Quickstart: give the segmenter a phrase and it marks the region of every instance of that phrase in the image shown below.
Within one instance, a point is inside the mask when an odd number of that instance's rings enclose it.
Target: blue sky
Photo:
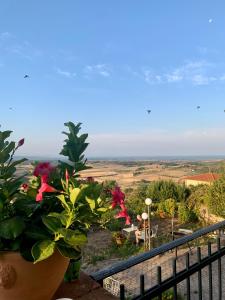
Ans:
[[[83,132],[88,132],[90,145],[87,152],[88,156],[173,155],[194,155],[225,154],[225,1],[193,0],[186,1],[144,0],[140,1],[120,0],[107,1],[103,0],[88,1],[82,0],[52,1],[10,0],[6,1],[0,0],[0,94],[1,128],[14,130],[14,139],[25,137],[26,142],[20,153],[27,155],[56,155],[61,147],[63,137],[60,132],[64,129],[63,123],[67,121],[83,122]],[[24,79],[24,74],[29,74],[30,78]],[[152,110],[149,115],[147,109]]]

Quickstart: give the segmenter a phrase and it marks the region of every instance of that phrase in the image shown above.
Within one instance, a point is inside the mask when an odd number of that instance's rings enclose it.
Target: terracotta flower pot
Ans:
[[[63,279],[64,274],[68,266],[69,260],[56,251],[52,256],[47,259],[36,264],[34,264],[23,259],[19,253],[15,252],[0,252],[0,300],[50,300],[54,294]]]

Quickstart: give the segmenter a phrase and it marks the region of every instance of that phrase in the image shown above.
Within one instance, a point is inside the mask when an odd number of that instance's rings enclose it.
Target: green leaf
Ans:
[[[79,195],[81,190],[78,188],[73,188],[70,192],[70,200],[72,203],[74,205],[77,199],[78,195]]]
[[[62,226],[61,222],[60,221],[60,220],[55,217],[49,216],[42,216],[42,221],[47,228],[52,232],[54,233],[58,232],[58,231]]]
[[[63,195],[58,195],[57,197],[60,201],[64,209],[69,210],[70,210],[70,208],[67,203],[65,199],[65,196]]]
[[[64,241],[68,244],[72,246],[82,246],[86,244],[87,240],[87,239],[86,235],[77,230],[74,230],[62,228],[62,229],[59,230],[59,233],[62,234]]]
[[[14,218],[7,219],[0,222],[0,237],[7,239],[14,239],[17,237],[23,232],[25,228],[25,224],[22,218],[18,217],[12,217]]]
[[[55,247],[56,245],[54,241],[49,240],[45,240],[40,242],[35,243],[33,247],[32,248],[32,255],[34,259],[34,263],[36,263],[48,258],[49,257],[54,253]]]
[[[99,208],[96,210],[100,212],[104,212],[108,211],[108,208],[105,208],[101,207],[103,208]]]
[[[25,230],[24,234],[28,237],[35,240],[45,240],[50,238],[50,234],[44,230],[37,226],[33,225],[30,226]]]
[[[67,224],[68,217],[68,213],[65,211],[60,212],[62,213],[55,213],[57,212],[49,213],[48,216],[51,216],[56,218],[60,220],[63,226],[66,226]]]
[[[87,201],[92,211],[95,209],[95,200],[93,200],[88,197],[86,197],[86,201]]]
[[[81,256],[81,251],[76,250],[75,248],[63,246],[57,244],[57,248],[62,256],[67,257],[71,259],[81,259],[82,255]]]

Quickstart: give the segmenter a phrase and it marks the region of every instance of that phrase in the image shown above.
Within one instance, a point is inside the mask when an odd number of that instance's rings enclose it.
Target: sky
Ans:
[[[11,129],[15,140],[25,137],[25,143],[18,154],[29,156],[56,156],[61,149],[64,137],[61,132],[65,130],[64,123],[70,121],[82,123],[82,133],[89,133],[87,156],[145,156],[168,155],[225,155],[225,0],[190,0],[186,1],[174,0],[141,0],[115,0],[111,1],[99,0],[36,1],[26,0],[0,0],[0,118],[1,130]]]

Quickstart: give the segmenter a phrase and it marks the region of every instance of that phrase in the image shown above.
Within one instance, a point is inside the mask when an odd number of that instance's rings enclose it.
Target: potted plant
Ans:
[[[14,155],[18,148],[24,144],[24,138],[17,143],[8,141],[12,131],[0,131],[0,296],[1,300],[50,300],[62,280],[70,260],[77,261],[82,257],[82,249],[87,240],[87,232],[91,225],[97,222],[108,207],[100,197],[101,186],[93,181],[83,181],[79,179],[79,171],[87,168],[83,153],[88,146],[86,142],[87,134],[78,135],[80,128],[80,123],[76,125],[71,122],[65,124],[70,132],[64,132],[67,138],[60,154],[66,157],[68,161],[59,161],[57,165],[53,165],[47,162],[37,164],[29,181],[24,175],[18,176],[16,172],[18,166],[26,161],[26,159],[15,160]]]

